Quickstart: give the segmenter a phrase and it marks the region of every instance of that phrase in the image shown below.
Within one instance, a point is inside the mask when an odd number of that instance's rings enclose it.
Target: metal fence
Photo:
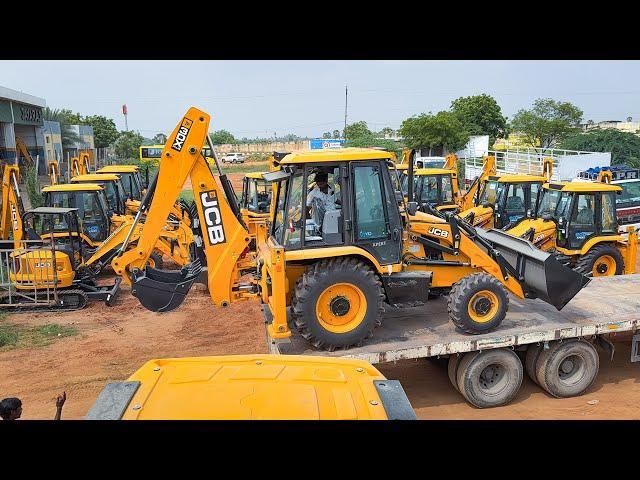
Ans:
[[[0,248],[0,308],[9,309],[20,307],[52,307],[59,303],[57,286],[58,282],[58,274],[55,243],[52,238],[50,242],[46,240],[25,240],[21,241],[22,248]]]

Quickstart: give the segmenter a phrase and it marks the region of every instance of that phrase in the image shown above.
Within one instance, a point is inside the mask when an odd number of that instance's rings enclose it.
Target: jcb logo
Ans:
[[[447,238],[450,234],[445,230],[443,230],[439,228],[433,227],[431,227],[428,231],[428,233],[433,235],[435,236],[439,236],[443,238]]]
[[[17,213],[15,205],[12,204],[11,207],[11,214],[13,226],[13,231],[17,231],[18,230]]]
[[[174,141],[171,148],[177,151],[181,151],[183,147],[193,122],[189,118],[184,118]]]
[[[46,262],[35,262],[35,268],[51,268],[51,264]]]
[[[200,198],[208,236],[209,242],[212,245],[225,243],[226,241],[218,199],[215,190],[211,191],[200,193]]]

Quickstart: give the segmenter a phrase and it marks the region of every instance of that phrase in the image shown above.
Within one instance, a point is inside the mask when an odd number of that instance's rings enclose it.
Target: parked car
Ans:
[[[244,163],[245,159],[244,155],[240,153],[228,153],[222,158],[222,162],[225,163]]]

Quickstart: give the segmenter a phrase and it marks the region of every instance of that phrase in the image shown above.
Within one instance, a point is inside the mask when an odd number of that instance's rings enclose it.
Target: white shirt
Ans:
[[[319,198],[324,206],[326,210],[335,210],[335,197],[334,192],[329,186],[327,193],[323,193],[317,186],[313,186],[315,187],[308,193],[306,203],[308,207],[312,207],[312,203],[315,198]]]

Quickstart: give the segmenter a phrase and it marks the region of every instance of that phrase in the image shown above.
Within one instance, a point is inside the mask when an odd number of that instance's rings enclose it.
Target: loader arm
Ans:
[[[34,163],[33,159],[30,154],[25,143],[24,142],[20,137],[16,137],[15,139],[17,152],[22,155],[25,159],[27,165],[32,166]]]
[[[20,242],[23,236],[23,228],[22,219],[24,212],[24,208],[18,185],[19,177],[20,174],[18,165],[5,164],[3,169],[2,186],[2,215],[0,223],[0,232],[1,240],[8,240],[10,231],[13,235],[13,238],[16,248],[20,248]]]
[[[465,194],[461,196],[459,203],[460,211],[463,212],[473,207],[474,205],[474,200],[482,184],[492,175],[496,175],[496,161],[494,156],[485,156],[483,160],[483,169],[480,176],[476,177]]]
[[[145,266],[155,246],[186,180],[190,179],[197,209],[203,248],[207,263],[207,274],[210,296],[215,304],[225,306],[235,300],[245,298],[238,287],[239,271],[237,263],[246,252],[250,239],[246,226],[242,223],[239,210],[230,183],[220,170],[219,184],[210,169],[201,151],[206,140],[212,146],[207,134],[211,116],[193,107],[188,111],[170,135],[163,150],[158,172],[150,185],[130,231],[132,234],[142,214],[146,213],[146,219],[136,246],[127,250],[128,239],[112,262],[115,272],[132,285],[132,292],[146,308],[156,311],[166,311],[177,307],[183,300],[202,268],[197,260],[180,271],[164,271]],[[214,152],[214,158],[219,170],[219,164]]]
[[[52,160],[48,162],[48,172],[50,179],[50,185],[57,185],[59,182],[59,172],[58,165],[57,161],[53,160]]]

